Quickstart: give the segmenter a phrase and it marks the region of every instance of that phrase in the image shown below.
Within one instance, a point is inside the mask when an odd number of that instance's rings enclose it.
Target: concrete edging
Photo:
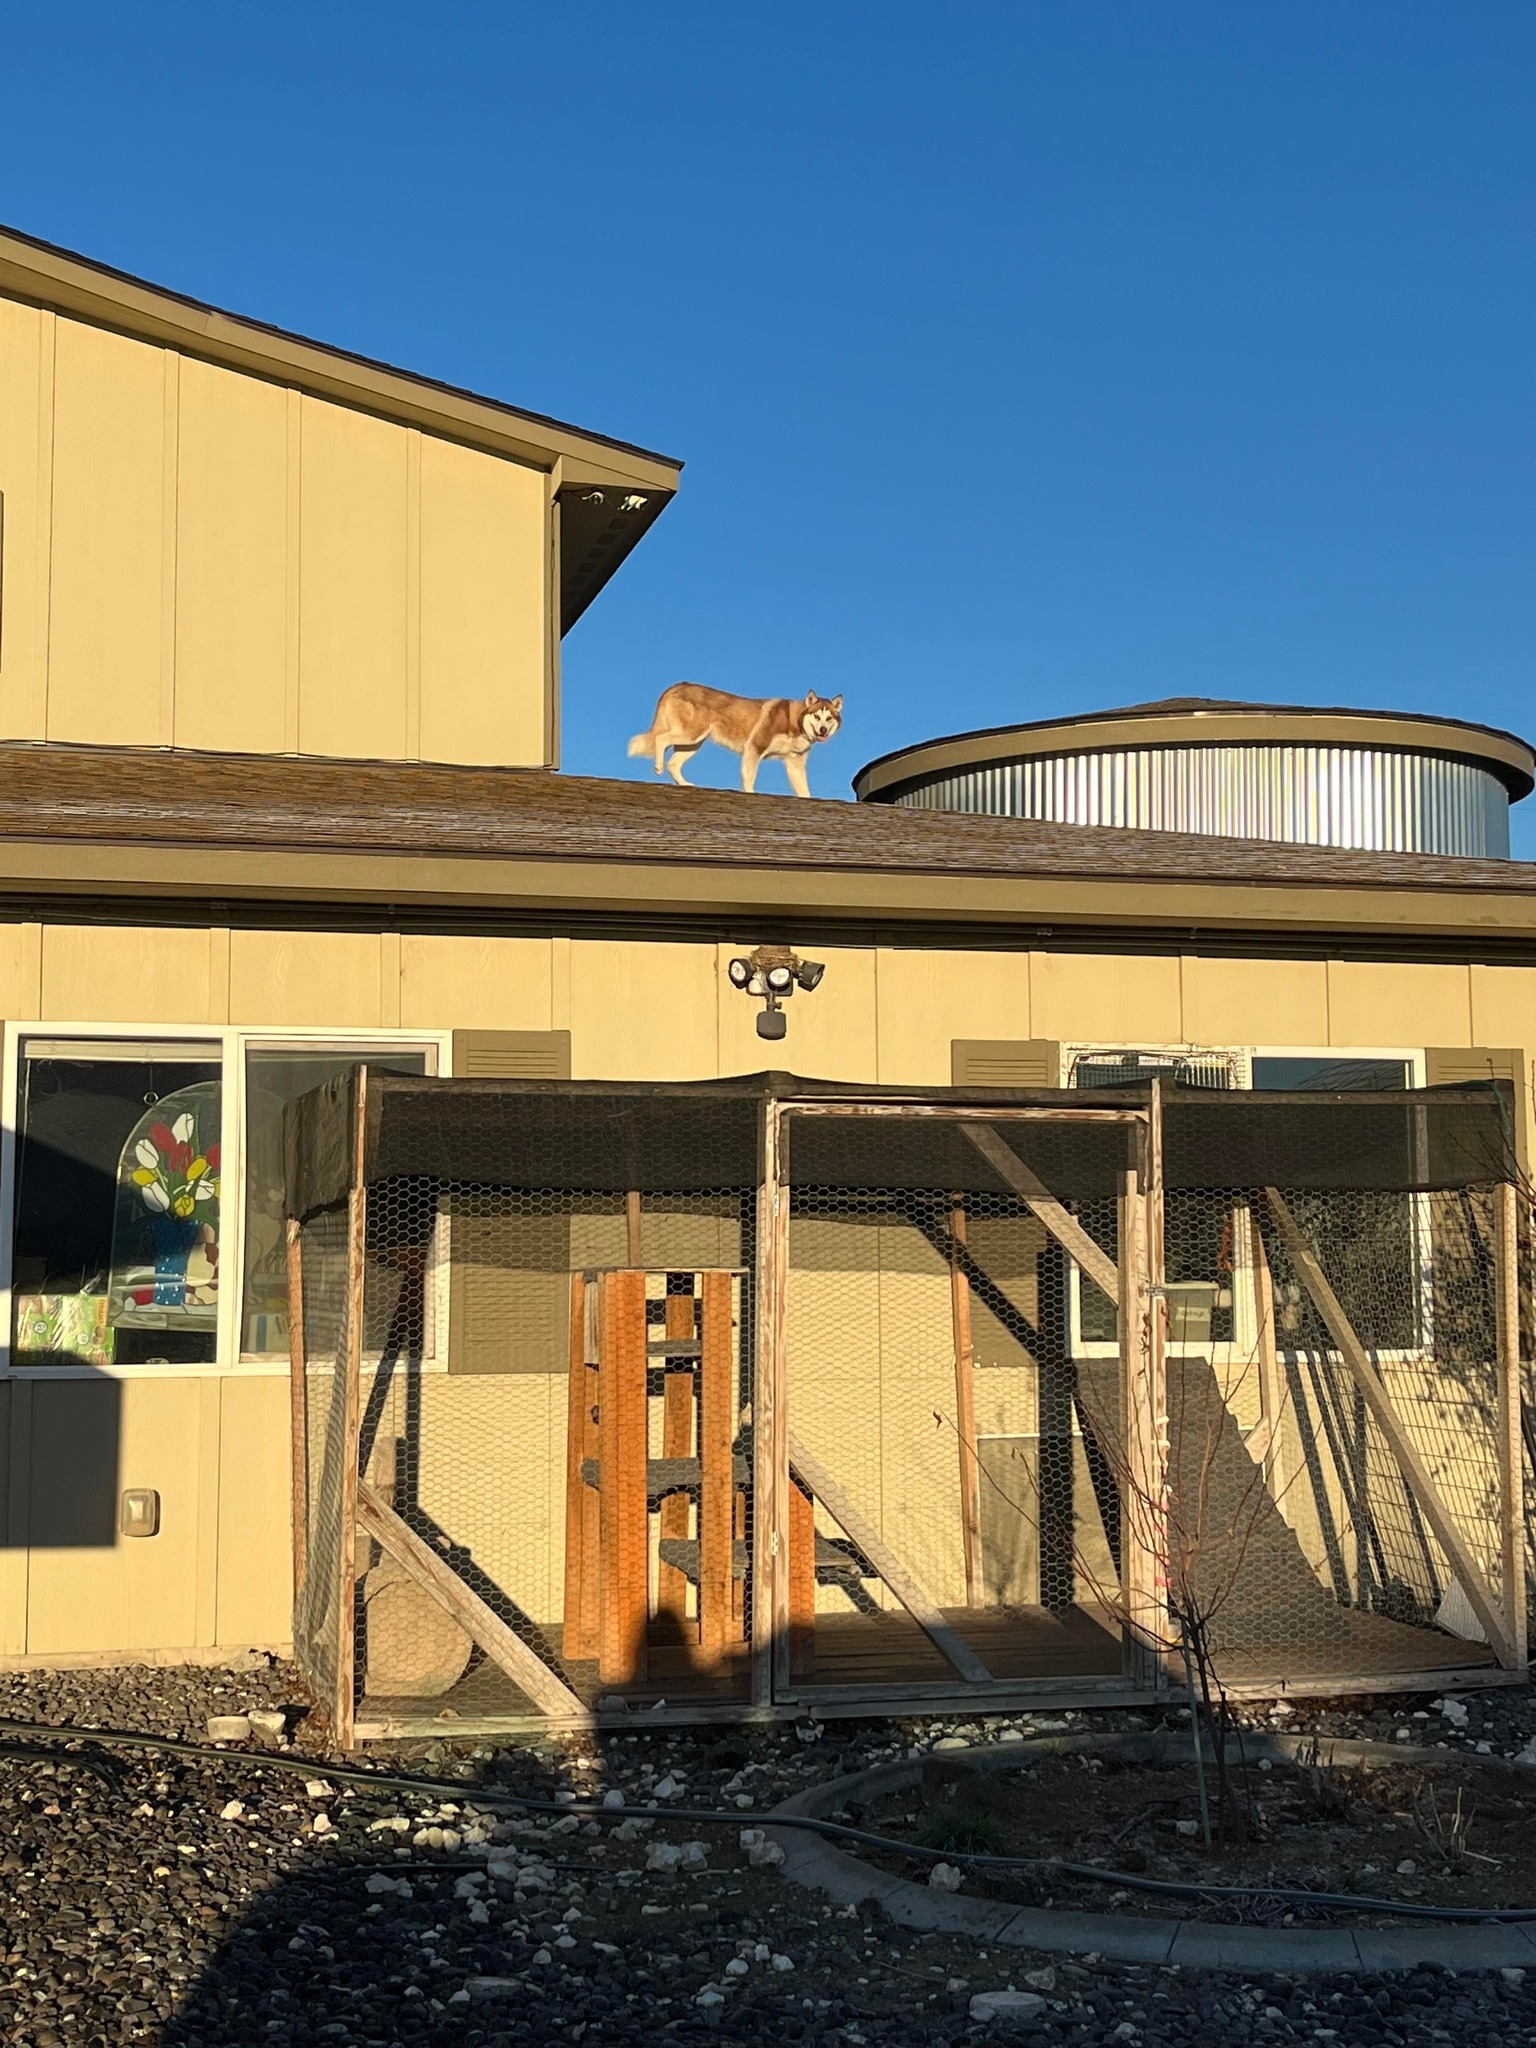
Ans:
[[[1244,1971],[1381,1972],[1435,1964],[1451,1970],[1536,1967],[1536,1924],[1412,1922],[1386,1930],[1250,1928],[1135,1915],[1017,1907],[1005,1902],[960,1898],[886,1873],[806,1830],[773,1828],[775,1816],[825,1817],[849,1800],[902,1791],[918,1783],[929,1751],[918,1757],[868,1768],[796,1794],[760,1818],[784,1853],[783,1875],[843,1906],[874,1902],[894,1921],[913,1930],[961,1935],[989,1943],[1065,1955],[1095,1955],[1114,1962]],[[1155,1736],[1085,1736],[999,1744],[939,1753],[984,1769],[1017,1769],[1048,1755],[1108,1748],[1171,1755],[1174,1742]],[[1446,1763],[1451,1758],[1509,1770],[1507,1761],[1421,1747],[1323,1738],[1322,1749],[1343,1760]],[[1251,1732],[1245,1737],[1251,1754],[1292,1757],[1303,1739]]]

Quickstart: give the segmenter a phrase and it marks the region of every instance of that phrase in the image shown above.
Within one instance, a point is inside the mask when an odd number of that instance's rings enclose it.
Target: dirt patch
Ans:
[[[957,1760],[930,1758],[921,1785],[861,1810],[864,1825],[936,1850],[1042,1858],[1042,1867],[1012,1872],[965,1865],[966,1896],[1263,1925],[1349,1920],[1352,1924],[1401,1924],[1370,1912],[1269,1900],[1184,1899],[1073,1878],[1053,1864],[1095,1864],[1118,1872],[1211,1887],[1253,1885],[1435,1905],[1488,1908],[1536,1907],[1536,1782],[1484,1771],[1453,1754],[1440,1766],[1332,1762],[1324,1745],[1320,1755],[1235,1766],[1229,1773],[1237,1822],[1208,1846],[1203,1838],[1197,1782],[1191,1762],[1148,1762],[1085,1754],[1048,1757],[1026,1770],[982,1771]],[[911,1877],[911,1862],[881,1858]]]

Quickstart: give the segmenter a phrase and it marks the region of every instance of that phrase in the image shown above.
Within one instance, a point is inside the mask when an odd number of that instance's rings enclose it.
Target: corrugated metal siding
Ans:
[[[1291,745],[1213,745],[1187,748],[1116,749],[1028,760],[943,777],[906,791],[895,801],[906,808],[1011,816],[1061,823],[1182,831],[1305,844],[1489,858],[1509,857],[1508,793],[1496,776],[1470,761],[1381,749]]]

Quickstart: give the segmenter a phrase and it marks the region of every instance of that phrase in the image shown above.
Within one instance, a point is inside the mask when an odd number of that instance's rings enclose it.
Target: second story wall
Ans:
[[[555,636],[551,622],[551,479],[543,470],[3,296],[0,303],[0,738],[536,766],[551,759]]]

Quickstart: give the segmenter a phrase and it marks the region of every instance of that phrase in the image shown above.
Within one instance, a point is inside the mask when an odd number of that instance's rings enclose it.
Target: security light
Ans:
[[[625,496],[621,502],[620,508],[621,512],[630,513],[642,508],[648,503],[648,497],[642,494],[630,493]]]
[[[800,961],[787,945],[761,945],[745,956],[734,956],[727,963],[727,975],[732,985],[742,992],[760,999],[764,1006],[755,1023],[760,1038],[782,1041],[788,1029],[782,1006],[794,995],[797,986],[809,993],[819,984],[825,971],[822,963]]]

